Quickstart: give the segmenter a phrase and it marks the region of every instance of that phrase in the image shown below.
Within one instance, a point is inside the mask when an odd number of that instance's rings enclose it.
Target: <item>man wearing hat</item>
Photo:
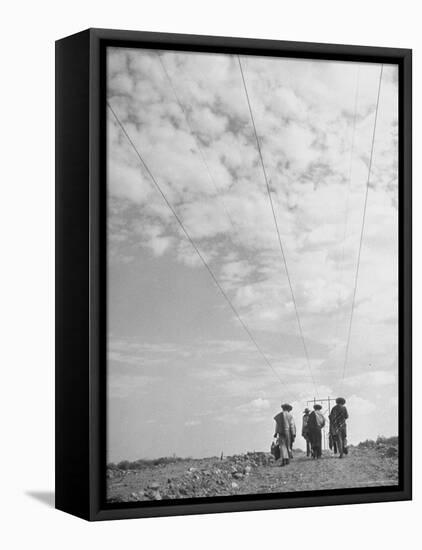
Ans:
[[[290,411],[293,409],[290,404],[285,403],[281,405],[282,411],[274,417],[276,424],[274,437],[277,438],[280,450],[281,466],[287,465],[292,457],[292,444],[296,435],[296,429],[293,417]]]
[[[307,427],[312,450],[312,457],[316,459],[320,458],[322,454],[322,429],[325,425],[325,420],[324,416],[321,412],[322,406],[319,404],[314,404],[313,409],[309,416]]]
[[[343,454],[348,454],[347,443],[347,430],[346,421],[348,418],[348,412],[345,406],[346,400],[342,397],[338,397],[336,400],[336,404],[331,411],[329,416],[330,424],[330,432],[336,444],[339,454],[339,458],[343,458]]]
[[[309,457],[311,453],[311,448],[308,429],[308,425],[310,410],[307,408],[305,408],[302,420],[302,437],[305,439],[306,443],[306,453],[307,457]]]

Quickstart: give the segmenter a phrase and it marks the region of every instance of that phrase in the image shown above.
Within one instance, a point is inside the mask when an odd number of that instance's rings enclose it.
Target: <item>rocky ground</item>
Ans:
[[[215,496],[285,492],[392,485],[398,485],[398,454],[396,446],[378,445],[372,448],[362,447],[350,447],[348,456],[341,459],[326,451],[320,460],[312,460],[299,450],[294,452],[294,458],[288,466],[280,467],[270,454],[257,452],[231,456],[221,460],[217,458],[189,459],[163,465],[148,466],[135,470],[123,470],[116,468],[109,468],[107,472],[108,496],[109,502],[129,502]]]

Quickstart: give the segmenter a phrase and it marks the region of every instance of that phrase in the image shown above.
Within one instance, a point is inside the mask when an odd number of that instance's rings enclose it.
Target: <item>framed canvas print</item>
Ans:
[[[98,520],[411,499],[411,50],[91,29],[56,42],[56,210],[57,214],[56,445],[56,508],[90,520]]]

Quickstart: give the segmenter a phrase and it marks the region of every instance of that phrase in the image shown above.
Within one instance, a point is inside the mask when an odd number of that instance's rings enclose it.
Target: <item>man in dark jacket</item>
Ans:
[[[281,405],[282,411],[274,417],[275,423],[276,423],[274,437],[277,438],[280,451],[281,462],[281,466],[288,465],[292,456],[292,442],[294,441],[296,434],[296,429],[293,417],[291,413],[292,407],[286,403]]]
[[[314,404],[313,408],[314,410],[310,413],[307,426],[312,452],[312,456],[315,460],[321,458],[322,454],[322,430],[325,425],[325,418],[321,412],[322,406],[319,404]]]
[[[347,428],[346,421],[348,418],[348,412],[345,406],[346,401],[343,397],[336,398],[336,404],[331,411],[329,416],[330,424],[330,432],[336,444],[339,454],[339,458],[343,458],[343,454],[348,454],[347,443]]]

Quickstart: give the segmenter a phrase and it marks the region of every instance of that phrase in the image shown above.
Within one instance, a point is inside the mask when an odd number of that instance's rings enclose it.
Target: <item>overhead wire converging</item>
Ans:
[[[117,123],[139,160],[139,161],[175,218],[183,233],[199,257],[206,270],[207,270],[213,281],[228,304],[235,316],[250,339],[268,367],[269,367],[283,386],[285,384],[258,343],[248,327],[238,312],[236,308],[223,288],[192,237],[190,235],[183,222],[166,196],[161,187],[149,168],[132,139],[128,133],[125,127],[112,107],[108,100],[107,105]]]
[[[315,391],[317,394],[315,380],[312,370],[308,351],[304,336],[297,305],[295,297],[285,254],[276,215],[270,187],[269,181],[265,167],[263,156],[252,109],[244,72],[242,66],[241,60],[239,55],[237,55],[238,62],[244,88],[256,143],[261,166],[263,173],[272,213],[273,220],[277,235],[278,242],[287,278],[294,307],[295,315],[307,365]]]
[[[182,220],[169,200],[130,136],[124,125],[112,107],[108,100],[107,105],[119,127],[137,156],[143,168],[175,218],[182,232],[197,254],[208,273],[261,357],[283,386],[284,382],[259,344],[219,281],[196,243],[185,226]],[[253,129],[259,159],[263,174],[279,246],[294,309],[295,315],[307,365],[312,383],[317,394],[315,381],[311,366],[309,354],[303,332],[302,325],[285,254],[271,190],[270,182],[266,170],[262,151],[241,59],[237,56],[241,76]],[[383,71],[383,66],[381,64],[370,153],[360,236],[352,299],[345,351],[342,378],[344,383],[345,374],[348,361],[360,266],[365,226],[366,215],[372,168],[373,157]],[[179,97],[161,56],[157,54],[164,73],[170,85],[178,105],[183,114],[191,134],[195,141],[203,163],[218,196],[220,192],[217,186],[207,163],[199,138],[191,126],[187,112]],[[351,147],[348,179],[349,183],[348,192],[350,193],[356,126],[359,80],[359,72],[358,71],[355,98]],[[349,202],[349,195],[346,200],[345,225],[343,239],[343,253],[342,264],[344,257],[344,243],[347,233]],[[225,212],[234,230],[233,221],[224,205]]]
[[[359,92],[360,72],[360,64],[357,66],[356,85],[354,97],[354,112],[352,126],[352,131],[350,151],[349,162],[346,197],[344,217],[344,226],[341,241],[342,252],[339,264],[339,284],[338,301],[341,302],[341,289],[343,284],[344,272],[345,248],[345,243],[348,230],[349,218],[349,207],[353,169],[354,152],[356,128],[357,112]],[[336,322],[335,338],[337,341],[339,322]]]
[[[359,273],[361,255],[365,226],[366,214],[372,167],[374,148],[376,131],[378,116],[381,87],[383,71],[383,63],[380,69],[377,97],[372,137],[367,179],[362,220],[358,253],[356,269],[355,273],[353,294],[348,330],[345,353],[343,368],[342,381],[344,381],[348,360],[354,312]]]

